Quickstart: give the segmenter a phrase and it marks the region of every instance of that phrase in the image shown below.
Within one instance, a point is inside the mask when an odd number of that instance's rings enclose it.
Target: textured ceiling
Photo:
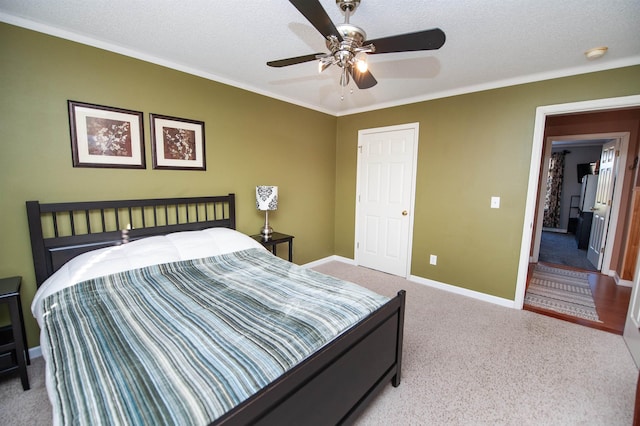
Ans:
[[[339,70],[333,66],[319,75],[315,61],[282,68],[272,68],[265,65],[266,61],[326,51],[323,38],[287,0],[255,0],[233,1],[209,0],[0,0],[0,21],[32,29],[149,61],[335,115],[341,115],[479,90],[636,64],[640,64],[640,0],[392,0],[364,0],[350,21],[364,29],[369,39],[439,27],[447,34],[447,41],[441,49],[434,51],[369,55],[369,69],[378,81],[378,86],[360,91],[352,82],[345,90],[339,86]],[[319,0],[336,25],[345,19],[333,0]],[[602,59],[588,61],[583,54],[587,49],[604,45],[610,48]]]

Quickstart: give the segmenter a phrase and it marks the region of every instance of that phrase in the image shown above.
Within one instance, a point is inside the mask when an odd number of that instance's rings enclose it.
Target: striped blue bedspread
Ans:
[[[53,294],[44,300],[44,330],[48,375],[55,390],[52,394],[55,424],[85,424],[206,425],[227,412],[384,304],[388,299],[361,287],[294,265],[259,249],[250,249],[220,256],[153,266],[86,281]]]

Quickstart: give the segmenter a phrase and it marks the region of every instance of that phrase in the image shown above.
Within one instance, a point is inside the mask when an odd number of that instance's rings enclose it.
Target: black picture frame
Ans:
[[[71,146],[73,167],[116,168],[146,169],[146,164],[144,144],[143,113],[138,111],[69,100],[68,107],[71,141]]]
[[[206,170],[205,141],[205,123],[201,121],[151,113],[150,117],[153,169],[184,170]]]

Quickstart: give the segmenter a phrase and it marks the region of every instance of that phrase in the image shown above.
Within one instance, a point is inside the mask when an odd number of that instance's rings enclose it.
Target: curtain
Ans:
[[[565,156],[565,152],[552,153],[549,164],[549,170],[546,187],[545,207],[544,212],[543,227],[558,228],[560,225],[560,208],[562,188]]]

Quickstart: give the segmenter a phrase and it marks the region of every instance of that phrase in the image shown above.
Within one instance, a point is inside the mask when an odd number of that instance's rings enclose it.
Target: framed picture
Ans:
[[[155,114],[150,114],[153,163],[153,169],[163,169],[206,170],[204,122]]]
[[[71,138],[72,158],[74,167],[129,168],[137,168],[142,169],[146,168],[144,146],[143,113],[129,110],[68,100],[68,104]]]

